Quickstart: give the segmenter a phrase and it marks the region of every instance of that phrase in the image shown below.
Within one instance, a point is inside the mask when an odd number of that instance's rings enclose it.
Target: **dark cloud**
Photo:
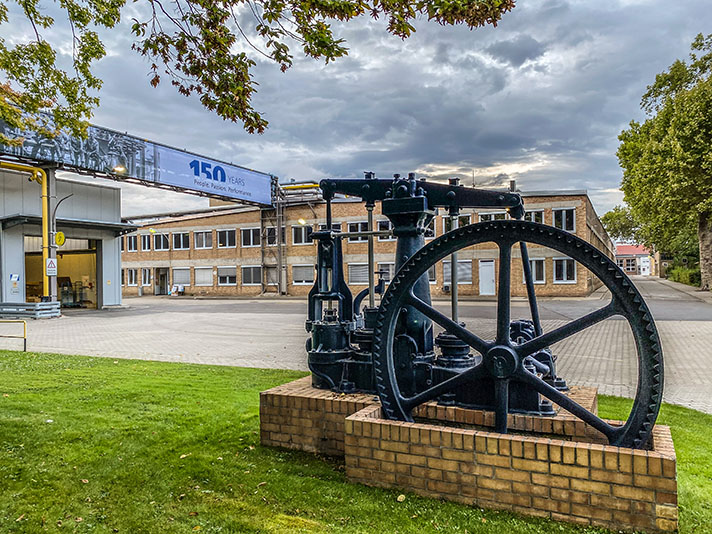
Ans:
[[[202,108],[196,99],[180,97],[166,82],[153,90],[148,84],[148,64],[131,51],[128,21],[105,36],[111,55],[100,63],[98,73],[105,81],[94,122],[189,150],[273,173],[285,179],[317,179],[326,176],[355,176],[368,169],[383,176],[414,171],[440,180],[454,175],[484,185],[506,186],[513,177],[523,189],[588,188],[601,213],[621,197],[615,191],[622,177],[616,161],[617,136],[630,120],[643,118],[638,102],[647,85],[676,59],[686,57],[695,34],[712,27],[712,13],[706,0],[673,3],[661,0],[583,2],[542,0],[522,2],[495,27],[470,30],[418,21],[416,34],[405,41],[387,34],[384,21],[363,20],[334,26],[336,33],[346,39],[351,53],[331,64],[297,57],[293,68],[284,73],[268,62],[259,60],[254,74],[260,85],[254,104],[271,123],[265,135],[249,136],[238,125],[221,120]],[[140,188],[127,191],[126,212],[194,207],[194,197],[164,195]]]
[[[485,51],[494,58],[505,63],[508,63],[514,67],[519,67],[528,60],[534,60],[540,57],[544,54],[546,47],[535,39],[528,35],[520,35],[509,40],[498,41],[486,48]]]

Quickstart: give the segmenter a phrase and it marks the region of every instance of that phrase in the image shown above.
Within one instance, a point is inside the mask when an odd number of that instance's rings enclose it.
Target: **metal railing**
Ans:
[[[6,320],[0,319],[0,323],[21,323],[23,326],[23,334],[21,335],[0,334],[0,338],[23,339],[23,351],[27,353],[27,322],[24,320]]]

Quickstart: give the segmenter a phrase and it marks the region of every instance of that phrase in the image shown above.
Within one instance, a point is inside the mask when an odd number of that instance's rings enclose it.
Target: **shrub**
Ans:
[[[691,268],[678,265],[667,271],[667,278],[670,280],[693,286],[699,287],[701,284],[701,275],[699,267]]]

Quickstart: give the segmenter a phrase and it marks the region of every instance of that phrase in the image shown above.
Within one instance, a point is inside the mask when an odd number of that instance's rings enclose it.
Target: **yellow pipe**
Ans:
[[[46,173],[43,169],[24,164],[0,161],[0,168],[22,172],[31,172],[30,180],[40,183],[42,187],[41,193],[42,203],[42,237],[43,277],[43,297],[49,297],[50,293],[50,289],[49,278],[46,274],[46,267],[49,256],[49,207],[48,182]]]
[[[288,190],[307,189],[312,189],[317,188],[320,186],[319,185],[315,183],[316,184],[301,184],[289,185],[281,186],[282,189]]]

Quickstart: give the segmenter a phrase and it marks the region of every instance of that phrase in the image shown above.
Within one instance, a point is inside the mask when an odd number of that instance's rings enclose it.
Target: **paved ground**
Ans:
[[[59,319],[30,322],[28,349],[119,358],[131,358],[256,367],[306,369],[305,338],[305,300],[291,299],[230,300],[222,299],[171,299],[163,297],[126,298],[124,308],[101,311],[71,311]],[[652,278],[634,280],[648,303],[658,326],[664,350],[666,379],[665,400],[712,413],[712,294],[697,292],[685,286]],[[559,373],[573,384],[597,385],[601,392],[632,397],[635,393],[637,366],[629,327],[624,320],[610,319],[554,346],[559,358]],[[605,305],[609,296],[604,290],[584,299],[541,299],[540,306],[545,330],[556,327]],[[473,331],[483,336],[494,330],[495,302],[469,301],[461,303],[461,317]],[[526,301],[516,300],[513,305],[512,317],[527,317]],[[19,344],[15,340],[0,339],[0,346],[9,348]],[[436,307],[447,313],[449,302],[436,302]],[[9,332],[11,325],[0,325],[0,331]]]

